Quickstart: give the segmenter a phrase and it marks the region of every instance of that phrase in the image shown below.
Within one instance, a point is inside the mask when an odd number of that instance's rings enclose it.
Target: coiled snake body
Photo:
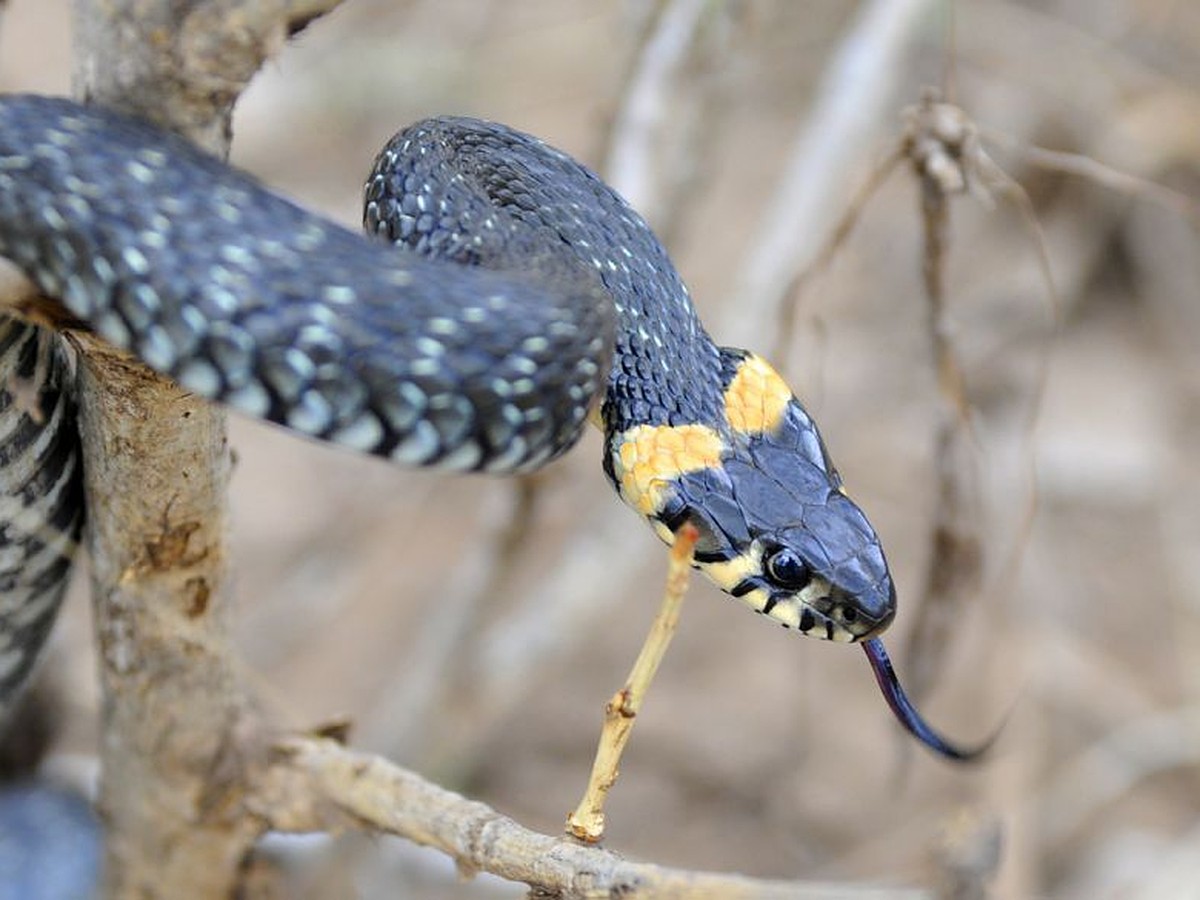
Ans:
[[[606,435],[604,470],[620,494],[668,542],[685,521],[699,528],[696,566],[724,590],[787,627],[828,640],[863,641],[888,700],[908,729],[944,756],[968,756],[931,732],[904,698],[876,635],[893,619],[896,596],[878,539],[862,512],[846,495],[814,424],[779,376],[760,357],[710,341],[666,252],[640,217],[598,177],[566,155],[505,126],[465,119],[433,119],[400,132],[381,153],[366,184],[365,229],[382,240],[364,239],[299,208],[180,139],[137,120],[61,100],[13,96],[0,101],[0,251],[76,317],[189,390],[305,434],[412,465],[507,473],[534,469],[572,446],[593,408]],[[0,475],[19,489],[2,519],[4,581],[0,586],[0,706],[23,678],[49,627],[79,525],[74,448],[62,373],[42,379],[42,427],[12,393],[31,374],[33,338],[27,326],[11,325],[3,409],[11,436],[0,448]],[[45,463],[41,476],[11,474],[35,462]]]

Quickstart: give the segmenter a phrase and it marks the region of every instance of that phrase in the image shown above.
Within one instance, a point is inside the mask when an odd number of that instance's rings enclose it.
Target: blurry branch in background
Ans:
[[[978,511],[978,476],[972,450],[969,402],[961,368],[951,342],[946,312],[945,262],[949,233],[949,198],[977,187],[978,141],[972,124],[958,107],[939,102],[937,93],[929,90],[918,105],[909,111],[902,147],[918,183],[923,242],[922,272],[926,303],[926,331],[941,399],[934,429],[934,500],[930,539],[931,549],[926,568],[923,587],[910,619],[910,640],[905,652],[911,690],[918,699],[927,694],[942,667],[967,604],[979,587],[983,551]]]
[[[1081,829],[1142,781],[1177,770],[1194,772],[1200,762],[1200,745],[1195,738],[1200,720],[1200,706],[1190,705],[1129,718],[1073,756],[1057,765],[1036,795],[1028,798],[1029,815],[1042,824],[1042,835],[1049,852],[1065,847]]]
[[[1155,203],[1189,220],[1195,225],[1200,225],[1200,202],[1184,193],[1174,190],[1149,179],[1125,172],[1085,155],[1052,150],[1023,143],[999,131],[985,129],[980,132],[986,140],[1013,152],[1030,165],[1047,170],[1079,177],[1121,194]]]
[[[643,29],[642,40],[626,72],[598,171],[651,225],[665,245],[671,246],[679,223],[684,220],[689,202],[699,194],[693,189],[718,144],[718,131],[709,127],[719,114],[718,74],[728,66],[730,40],[736,17],[746,18],[745,12],[726,0],[662,0]]]
[[[889,153],[871,169],[866,180],[856,189],[823,243],[806,266],[796,271],[788,283],[784,294],[785,300],[778,312],[778,328],[773,338],[770,357],[781,362],[786,359],[796,334],[800,304],[810,282],[825,271],[853,232],[871,199],[884,184],[895,169],[905,158],[904,142],[896,142]]]
[[[462,678],[462,661],[475,655],[469,648],[480,641],[480,622],[486,620],[487,606],[509,591],[515,569],[529,540],[541,483],[537,474],[502,481],[484,482],[477,485],[483,496],[478,512],[479,532],[471,542],[471,552],[450,577],[438,602],[428,605],[418,626],[419,636],[410,643],[411,652],[398,659],[395,672],[382,682],[390,686],[361,725],[362,742],[406,761],[436,761],[445,768],[452,751],[435,738],[437,727],[413,728],[413,722],[433,722],[449,704],[444,702],[453,685]]]
[[[966,810],[961,810],[942,825],[932,853],[937,875],[936,895],[942,900],[984,900],[995,895],[991,887],[1004,854],[1003,830],[1000,820],[990,816],[982,816]]]
[[[610,184],[651,223],[659,223],[663,213],[663,180],[657,158],[666,131],[676,125],[674,116],[668,114],[678,103],[678,77],[691,50],[708,0],[670,0],[660,5],[621,92],[621,101],[614,118],[609,141],[601,168]]]
[[[725,316],[714,331],[721,343],[744,347],[761,346],[775,331],[793,278],[811,262],[851,191],[849,185],[870,158],[877,138],[890,118],[887,111],[894,95],[895,74],[914,34],[935,4],[930,0],[865,0],[824,70],[811,111],[796,135],[784,174],[755,237],[748,243],[753,249],[737,279]]]

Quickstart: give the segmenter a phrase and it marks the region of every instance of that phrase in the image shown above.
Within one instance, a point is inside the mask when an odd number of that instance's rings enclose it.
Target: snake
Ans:
[[[505,475],[533,471],[570,449],[590,421],[604,432],[603,472],[621,499],[669,545],[686,524],[698,534],[692,564],[719,589],[785,629],[824,640],[861,644],[886,701],[903,727],[934,753],[953,760],[976,759],[987,747],[956,745],[928,725],[904,691],[879,636],[896,617],[896,591],[878,534],[847,491],[812,417],[776,370],[754,352],[719,345],[709,336],[668,253],[641,216],[596,174],[561,150],[502,124],[445,116],[410,125],[385,144],[364,184],[364,234],[356,234],[275,194],[262,183],[157,126],[116,112],[52,97],[13,95],[0,98],[0,252],[77,322],[193,393],[306,436],[410,466]],[[49,632],[83,522],[70,361],[48,335],[14,319],[0,337],[0,480],[8,489],[0,519],[0,708],[20,690]]]

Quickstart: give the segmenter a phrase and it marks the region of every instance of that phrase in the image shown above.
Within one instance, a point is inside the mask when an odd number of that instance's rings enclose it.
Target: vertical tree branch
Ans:
[[[253,753],[251,701],[238,684],[227,655],[227,485],[230,467],[224,413],[86,334],[73,339],[80,355],[81,426],[103,700],[101,809],[108,827],[105,896],[149,898],[186,895],[197,898],[233,896],[239,865],[262,825],[237,813],[235,802]],[[115,0],[102,4],[76,0],[74,90],[79,98],[136,113],[183,134],[219,156],[227,153],[233,102],[248,79],[291,31],[290,6],[282,2]]]
[[[171,885],[190,885],[196,897],[224,896],[251,834],[232,834],[227,823],[207,821],[225,760],[226,742],[248,711],[249,702],[239,689],[226,653],[226,486],[229,469],[223,413],[93,340],[76,338],[80,354],[80,422],[85,448],[85,489],[90,516],[89,536],[103,703],[101,754],[103,770],[100,805],[108,830],[106,891],[110,897],[168,897]]]

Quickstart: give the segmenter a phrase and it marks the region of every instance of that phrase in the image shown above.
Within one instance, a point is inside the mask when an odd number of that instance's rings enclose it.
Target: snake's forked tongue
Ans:
[[[959,762],[968,762],[978,759],[990,748],[998,733],[994,734],[979,745],[965,748],[952,744],[935,731],[922,717],[908,697],[900,683],[882,641],[873,637],[862,644],[876,679],[888,704],[899,721],[907,731],[928,748],[942,757]]]

